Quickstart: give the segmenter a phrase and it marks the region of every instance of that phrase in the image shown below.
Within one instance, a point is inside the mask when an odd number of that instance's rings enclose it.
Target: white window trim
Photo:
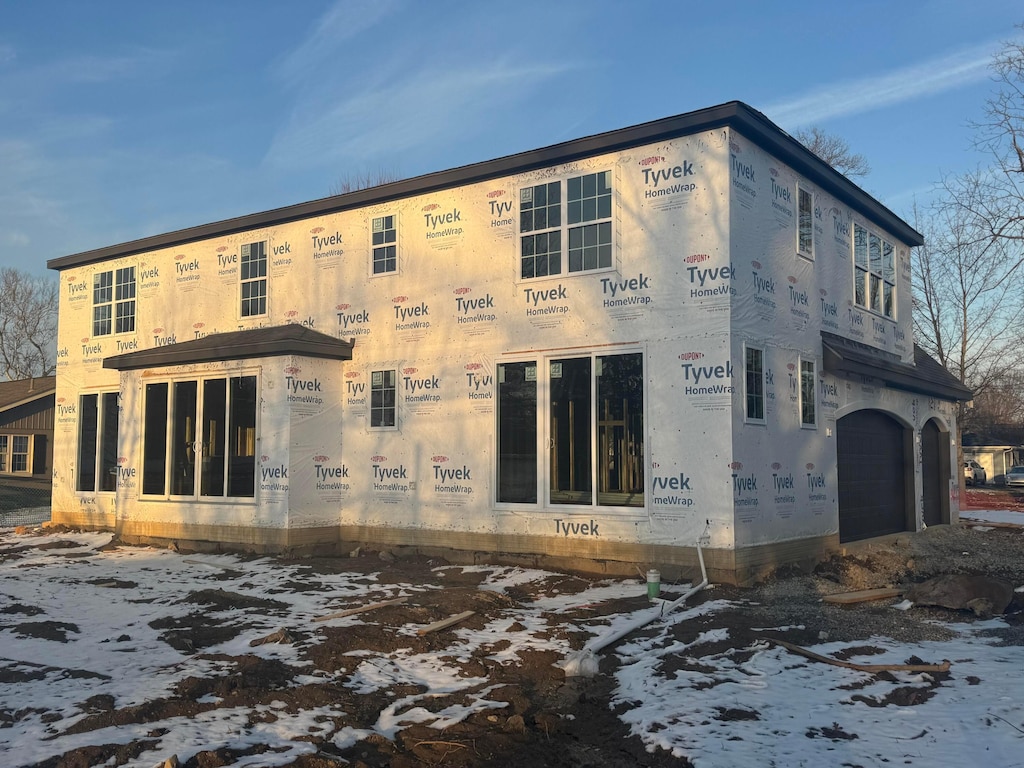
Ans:
[[[818,415],[819,411],[818,396],[818,380],[817,378],[819,367],[818,361],[813,358],[804,358],[802,357],[798,359],[798,365],[797,369],[798,373],[798,416],[801,429],[817,430],[818,426]],[[803,363],[811,363],[812,394],[814,406],[814,422],[805,422],[803,418],[803,406],[804,402],[803,383]]]
[[[851,300],[854,307],[877,317],[896,323],[899,316],[899,285],[898,252],[896,242],[892,239],[885,236],[879,231],[854,221],[851,227],[850,244],[851,262],[853,279]],[[881,298],[881,311],[871,309],[871,276],[876,274],[871,270],[870,255],[870,238],[872,234],[879,238],[883,256],[883,273],[879,276],[881,286],[889,284],[884,278],[884,251],[886,243],[891,247],[893,256],[893,279],[891,283],[893,291],[892,315],[885,314],[884,307],[884,289]],[[857,266],[856,233],[858,228],[864,231],[868,237],[867,248],[868,269],[864,270]],[[863,271],[866,276],[865,294],[866,304],[859,304],[856,299],[856,280],[858,271]]]
[[[767,379],[766,352],[765,347],[760,345],[743,343],[742,373],[743,409],[744,423],[756,425],[767,425],[767,398],[766,383]],[[761,355],[761,408],[763,416],[759,418],[750,416],[748,410],[747,371],[747,350],[758,350]]]
[[[796,183],[796,211],[797,215],[796,238],[796,255],[813,262],[815,258],[816,242],[814,227],[815,195],[813,190],[805,184]],[[801,192],[806,193],[810,198],[810,250],[806,251],[801,248],[801,210],[800,206]]]
[[[584,170],[578,169],[556,177],[535,180],[517,187],[515,191],[517,206],[521,206],[521,190],[555,182],[560,184],[560,198],[561,222],[558,230],[561,235],[560,273],[529,277],[522,277],[522,238],[527,235],[556,230],[549,228],[522,232],[521,209],[517,207],[514,218],[516,243],[515,278],[516,283],[530,284],[547,280],[558,280],[578,276],[599,274],[616,271],[619,267],[619,197],[620,183],[615,165],[610,167]],[[568,221],[568,179],[608,172],[611,177],[611,210],[608,218],[602,218],[570,225]],[[607,267],[569,271],[569,230],[606,221],[611,224],[611,264]]]
[[[239,254],[238,289],[236,303],[239,320],[243,322],[255,319],[265,318],[270,315],[270,300],[271,250],[269,238],[257,238],[239,244]],[[241,251],[243,246],[251,246],[260,242],[264,243],[264,258],[266,266],[266,273],[262,277],[242,278],[242,255]],[[243,286],[263,279],[265,285],[264,300],[264,312],[259,314],[243,314],[242,310],[243,294]]]
[[[371,214],[368,219],[368,251],[369,257],[367,266],[368,276],[372,279],[385,278],[401,274],[402,267],[402,231],[401,220],[398,210],[389,212],[383,212],[378,215]],[[373,246],[373,224],[375,219],[383,219],[391,216],[394,220],[395,240],[395,270],[380,272],[374,272],[374,248],[380,246]]]
[[[5,461],[4,465],[5,469],[0,471],[0,475],[15,476],[28,476],[32,475],[32,461],[34,454],[34,434],[20,434],[6,433],[2,436],[7,438],[7,443],[4,456]],[[26,457],[26,469],[23,471],[15,471],[13,468],[14,446],[14,439],[23,437],[28,437],[28,445]]]

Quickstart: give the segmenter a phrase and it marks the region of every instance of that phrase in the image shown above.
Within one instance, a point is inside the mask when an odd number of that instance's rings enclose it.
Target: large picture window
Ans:
[[[120,269],[96,273],[94,277],[93,296],[93,336],[97,336],[135,332],[136,299],[135,267],[126,267]]]
[[[569,273],[611,268],[612,261],[612,175],[610,170],[568,178],[565,182],[557,181],[526,187],[520,190],[520,278],[527,279],[561,275],[566,269]]]
[[[644,507],[644,417],[643,355],[638,352],[622,354],[570,356],[538,361],[509,362],[498,365],[497,452],[497,501],[507,503],[536,503],[543,489],[546,502],[553,505]],[[542,428],[547,430],[546,440],[537,440]]]
[[[854,224],[854,296],[856,305],[892,319],[896,320],[896,275],[893,244],[858,224]]]
[[[76,486],[78,491],[92,492],[96,491],[111,492],[116,490],[117,474],[117,448],[119,424],[119,396],[117,391],[82,395],[79,402],[78,470]]]
[[[255,496],[257,412],[257,380],[255,376],[235,376],[155,382],[146,384],[143,447],[143,494],[167,497],[250,497]]]

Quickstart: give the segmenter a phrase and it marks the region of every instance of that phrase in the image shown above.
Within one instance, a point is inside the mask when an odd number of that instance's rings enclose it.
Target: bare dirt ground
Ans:
[[[89,702],[89,714],[65,731],[79,733],[111,726],[196,716],[212,707],[233,707],[282,702],[289,711],[333,705],[353,728],[371,728],[385,706],[411,691],[393,689],[362,693],[344,685],[344,669],[352,666],[352,652],[392,653],[400,647],[455,658],[452,634],[442,631],[418,637],[397,636],[387,627],[428,623],[465,611],[475,611],[464,626],[477,627],[546,594],[581,592],[589,580],[566,574],[501,593],[480,589],[482,575],[421,557],[394,557],[364,550],[358,557],[302,560],[305,573],[372,572],[379,581],[428,587],[406,603],[375,610],[372,623],[346,628],[312,624],[292,627],[275,640],[300,647],[303,669],[252,655],[227,658],[224,675],[185,678],[167,695],[140,706],[119,708],[110,696]],[[489,658],[494,648],[459,660],[466,676],[487,677],[496,687],[490,697],[508,703],[504,709],[476,713],[442,731],[416,724],[401,731],[395,740],[373,736],[343,750],[310,736],[318,751],[289,763],[295,768],[377,767],[422,768],[429,766],[529,766],[618,768],[686,766],[690,763],[662,751],[649,752],[609,707],[616,658],[612,648],[600,654],[600,673],[592,678],[566,678],[553,651],[520,651],[521,664],[501,665]],[[899,640],[942,639],[943,630],[934,619],[974,620],[971,614],[935,608],[917,608],[904,612],[891,610],[895,599],[841,606],[822,603],[822,595],[885,586],[905,586],[946,573],[982,574],[1003,579],[1015,587],[1024,584],[1021,528],[963,526],[941,526],[866,546],[823,563],[812,574],[782,572],[753,589],[714,586],[690,599],[691,606],[707,600],[728,600],[734,605],[674,626],[679,643],[691,643],[701,634],[727,626],[727,640],[700,646],[707,655],[747,646],[755,639],[780,639],[805,647],[827,639],[854,642],[881,635]],[[221,617],[228,608],[275,611],[274,596],[258,599],[215,587],[181,596],[193,608],[187,617],[151,624],[170,647],[198,655],[240,634],[245,625],[224,622]],[[147,747],[143,739],[132,744],[84,747],[35,765],[50,768],[126,764]],[[181,764],[189,768],[228,766],[261,753],[258,746],[236,751],[224,749],[198,753]],[[1024,495],[989,489],[971,489],[966,502],[982,507],[1024,510]],[[0,621],[21,620],[22,628],[56,640],[68,629],[55,622],[30,622],[31,606],[6,606]],[[647,602],[639,583],[636,597],[586,606],[586,621],[638,609]],[[1008,610],[1005,643],[1024,646],[1024,628],[1018,594]],[[579,649],[590,636],[570,629],[560,639]],[[741,703],[720,713],[722,719],[751,717]],[[700,659],[679,657],[679,670],[700,666]],[[17,713],[0,711],[0,729],[5,726]],[[437,703],[438,708],[458,702],[457,692]],[[325,683],[310,681],[322,673]]]

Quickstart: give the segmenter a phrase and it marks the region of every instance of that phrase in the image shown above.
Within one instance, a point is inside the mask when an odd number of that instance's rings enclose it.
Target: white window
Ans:
[[[856,305],[891,319],[896,319],[896,276],[893,244],[880,236],[855,223],[854,228],[854,289]]]
[[[11,474],[32,474],[32,450],[33,440],[31,435],[0,435],[0,473]]]
[[[612,175],[610,170],[567,178],[564,182],[555,181],[520,189],[520,233],[521,239],[520,278],[527,279],[612,268]]]
[[[815,362],[807,360],[800,360],[799,403],[801,423],[801,427],[816,427],[816,393]]]
[[[745,345],[744,354],[744,376],[745,418],[747,422],[760,423],[765,423],[765,382],[764,349]]]
[[[82,395],[79,401],[78,470],[76,485],[77,491],[115,491],[117,478],[117,450],[119,419],[119,396],[117,391]]]
[[[395,215],[390,215],[372,218],[372,271],[373,275],[392,273],[397,272],[397,220]]]
[[[241,245],[241,254],[240,284],[241,292],[241,317],[252,317],[265,315],[267,311],[267,241],[260,241]]]
[[[797,252],[800,256],[810,259],[814,259],[813,216],[813,194],[798,184],[797,189],[798,207]]]
[[[377,370],[371,372],[371,392],[370,427],[377,429],[397,428],[397,372],[393,369],[387,370]]]
[[[97,336],[134,332],[136,311],[135,302],[136,292],[135,267],[127,267],[115,270],[96,273],[94,277],[93,307],[93,336]]]

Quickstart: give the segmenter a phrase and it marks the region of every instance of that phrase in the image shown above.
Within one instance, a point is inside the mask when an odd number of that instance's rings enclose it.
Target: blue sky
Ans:
[[[137,238],[327,196],[342,178],[382,172],[412,177],[734,100],[743,100],[791,132],[814,124],[845,138],[873,167],[861,184],[894,211],[908,217],[914,200],[925,201],[938,178],[976,166],[968,121],[978,118],[992,85],[987,65],[1002,41],[1023,35],[1024,8],[1018,0],[903,2],[641,2],[465,2],[396,0],[165,2],[61,2],[0,0],[0,264],[47,275],[45,260]]]

